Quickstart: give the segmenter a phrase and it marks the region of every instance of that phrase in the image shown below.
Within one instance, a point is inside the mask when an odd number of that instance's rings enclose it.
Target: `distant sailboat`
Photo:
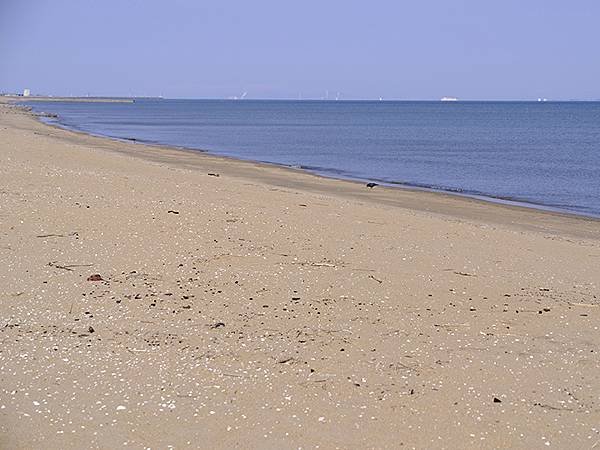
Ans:
[[[440,101],[445,102],[454,102],[458,101],[458,98],[454,97],[445,97],[447,96],[440,98]]]
[[[244,100],[247,95],[247,92],[244,92],[240,97],[236,96],[233,96],[227,97],[227,99],[232,100]]]

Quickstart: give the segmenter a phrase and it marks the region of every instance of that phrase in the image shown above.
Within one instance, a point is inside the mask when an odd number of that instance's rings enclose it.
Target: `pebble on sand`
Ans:
[[[87,279],[87,281],[93,281],[91,282],[99,281],[103,281],[103,279],[101,275],[99,274],[91,274]]]

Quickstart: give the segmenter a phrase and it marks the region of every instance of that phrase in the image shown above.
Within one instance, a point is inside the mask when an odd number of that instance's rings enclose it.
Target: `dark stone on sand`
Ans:
[[[88,331],[90,333],[94,333],[95,331],[93,327],[91,326],[89,326]]]
[[[493,402],[496,403],[501,403],[502,401],[496,397],[493,397]]]
[[[225,324],[222,322],[218,322],[214,324],[210,327],[214,329],[216,328],[225,327]]]
[[[378,184],[377,183],[369,182],[371,183],[367,183],[366,186],[367,187],[372,189],[373,188],[376,186],[378,186]]]
[[[216,173],[208,173],[208,176],[219,177],[220,177],[220,174]]]
[[[174,210],[168,210],[167,213],[176,214],[176,215],[180,213],[179,212]]]
[[[99,281],[103,281],[103,279],[100,274],[91,274],[87,279],[87,281],[93,281],[91,282]]]

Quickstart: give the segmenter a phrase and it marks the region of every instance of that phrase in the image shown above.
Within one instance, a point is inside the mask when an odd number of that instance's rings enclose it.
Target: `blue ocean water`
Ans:
[[[431,102],[301,101],[142,100],[131,103],[28,103],[34,110],[58,114],[61,126],[102,135],[204,150],[213,154],[300,167],[323,175],[434,189],[495,199],[505,199],[587,215],[600,216],[600,102]]]

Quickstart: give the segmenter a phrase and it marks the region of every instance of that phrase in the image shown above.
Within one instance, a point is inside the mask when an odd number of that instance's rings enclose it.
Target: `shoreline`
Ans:
[[[370,190],[360,183],[323,178],[303,171],[97,137],[44,125],[29,112],[0,104],[0,393],[0,449],[189,448],[208,441],[211,448],[507,448],[588,447],[600,440],[600,334],[599,223],[594,220],[494,204],[442,194],[383,188]]]
[[[538,204],[474,194],[465,194],[410,185],[381,184],[375,189],[384,192],[382,196],[373,190],[369,196],[371,201],[389,206],[413,208],[418,211],[441,214],[458,219],[474,220],[482,217],[482,211],[477,211],[477,206],[490,206],[507,209],[511,214],[510,218],[500,219],[501,209],[492,218],[490,214],[485,218],[493,223],[520,227],[528,230],[537,229],[543,232],[565,233],[577,237],[591,237],[600,239],[600,233],[592,227],[591,233],[577,231],[573,226],[584,225],[588,222],[600,224],[600,217]],[[71,133],[76,136],[91,138],[162,150],[166,152],[181,152],[187,156],[196,155],[200,158],[208,158],[238,165],[246,165],[244,175],[256,180],[254,174],[247,173],[253,168],[280,170],[282,174],[289,173],[306,175],[302,188],[327,193],[319,190],[317,186],[308,186],[311,179],[322,181],[328,180],[341,185],[333,190],[339,195],[365,200],[366,192],[357,192],[357,187],[364,188],[365,181],[324,175],[304,168],[299,168],[277,163],[256,161],[216,154],[206,150],[189,148],[96,134],[65,126],[59,123],[50,123],[43,120],[43,116],[33,111],[27,111],[27,105],[13,105],[18,108],[24,108],[38,124],[60,132]],[[177,164],[172,156],[163,158],[155,154],[140,154],[140,152],[130,152],[143,159],[158,160],[162,162],[166,158],[171,163]],[[455,209],[446,207],[437,209],[432,205],[422,204],[421,200],[437,205],[456,200]],[[273,177],[278,181],[274,185],[278,187],[286,187],[285,181],[280,177]],[[410,204],[405,206],[404,203],[407,199],[405,194],[416,197],[411,199]],[[562,226],[558,223],[563,218],[569,226]],[[399,193],[400,200],[394,198],[394,192]],[[541,226],[535,224],[538,220],[542,222]],[[344,191],[344,186],[350,188]]]
[[[207,149],[178,146],[128,137],[119,137],[90,132],[60,123],[59,117],[47,117],[40,113],[32,112],[43,124],[60,129],[76,133],[123,142],[132,142],[138,144],[174,150],[197,152],[219,158],[223,158],[241,162],[247,162],[285,169],[300,170],[310,175],[336,180],[363,184],[371,182],[377,182],[379,188],[401,189],[416,192],[427,192],[437,194],[442,194],[482,201],[488,203],[518,207],[527,209],[595,220],[600,220],[600,214],[586,213],[530,201],[507,197],[496,196],[489,194],[463,192],[457,189],[445,189],[416,184],[397,182],[392,182],[375,178],[370,179],[336,175],[332,172],[336,169],[314,169],[308,166],[297,166],[268,161],[246,159],[238,157],[222,155]]]
[[[375,177],[369,178],[345,173],[333,167],[314,167],[303,165],[291,165],[265,160],[255,160],[233,155],[224,155],[211,149],[181,146],[130,137],[115,136],[83,130],[75,126],[70,126],[61,122],[59,116],[51,115],[55,123],[43,122],[49,125],[70,131],[83,133],[102,138],[130,141],[147,145],[195,151],[208,154],[215,157],[224,157],[240,161],[251,162],[277,167],[300,169],[310,174],[338,180],[367,183],[374,182],[382,186],[410,190],[418,192],[427,192],[440,193],[504,205],[508,205],[556,213],[600,220],[600,212],[588,212],[589,208],[581,206],[546,203],[525,198],[496,195],[492,192],[488,192],[473,190],[464,190],[459,187],[446,187],[433,184],[425,184],[417,182],[408,182],[400,180],[386,180]],[[582,103],[577,101],[561,101],[565,103]],[[427,103],[439,103],[439,101],[423,101]],[[213,99],[209,101],[231,101],[225,100]],[[516,103],[528,103],[528,101],[519,101]],[[476,103],[486,103],[486,101],[476,101]],[[488,101],[492,103],[498,103],[498,101]],[[511,104],[516,101],[506,101]],[[531,102],[538,104],[537,100]]]

